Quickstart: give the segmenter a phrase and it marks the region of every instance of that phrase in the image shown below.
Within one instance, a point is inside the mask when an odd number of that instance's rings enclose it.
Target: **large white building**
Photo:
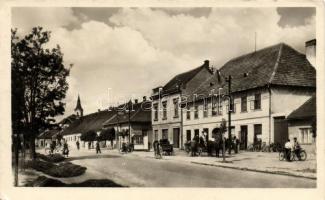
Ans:
[[[304,55],[285,44],[282,43],[269,47],[235,58],[231,60],[221,67],[219,72],[199,86],[190,93],[186,94],[189,100],[187,104],[188,109],[183,114],[183,140],[188,140],[192,138],[194,134],[207,133],[207,137],[211,140],[213,132],[217,131],[223,118],[228,121],[229,100],[221,95],[228,93],[228,85],[224,77],[231,76],[231,95],[233,99],[233,107],[231,115],[231,130],[232,136],[237,136],[240,140],[242,149],[246,149],[249,144],[260,142],[264,142],[267,144],[275,142],[283,143],[288,137],[288,127],[286,118],[292,111],[296,109],[309,99],[316,91],[316,71]]]

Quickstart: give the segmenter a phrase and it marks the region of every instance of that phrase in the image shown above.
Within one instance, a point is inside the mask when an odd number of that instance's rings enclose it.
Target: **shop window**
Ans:
[[[300,138],[299,136],[300,141],[298,141],[302,144],[311,144],[312,142],[312,133],[311,128],[301,128],[300,131]]]

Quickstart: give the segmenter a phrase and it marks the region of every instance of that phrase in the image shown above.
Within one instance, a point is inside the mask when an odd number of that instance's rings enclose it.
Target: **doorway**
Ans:
[[[246,150],[247,148],[247,134],[248,136],[247,131],[248,130],[247,125],[242,125],[244,126],[240,126],[240,149],[242,150]]]
[[[175,148],[179,148],[179,140],[180,132],[180,128],[174,128],[173,131],[173,147]]]

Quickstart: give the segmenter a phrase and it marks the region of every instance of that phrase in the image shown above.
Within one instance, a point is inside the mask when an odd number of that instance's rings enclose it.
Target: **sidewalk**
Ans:
[[[269,153],[265,152],[241,152],[238,154],[233,154],[229,157],[226,153],[226,163],[222,162],[222,157],[220,158],[203,156],[201,157],[192,157],[186,154],[184,151],[180,150],[176,151],[174,156],[163,156],[162,160],[169,160],[183,162],[189,162],[189,163],[205,165],[243,170],[250,171],[266,173],[286,175],[298,177],[302,177],[312,179],[316,179],[317,175],[316,170],[316,159],[314,155],[308,155],[307,160],[305,161],[297,161],[291,162],[283,161],[279,161],[278,153],[274,152]],[[128,155],[138,156],[155,159],[154,156],[154,152],[145,152],[135,151]]]

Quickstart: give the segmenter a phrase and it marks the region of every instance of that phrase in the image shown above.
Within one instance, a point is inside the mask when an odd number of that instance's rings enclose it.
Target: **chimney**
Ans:
[[[98,109],[98,113],[99,112],[102,110]]]
[[[209,60],[205,60],[204,62],[204,66],[208,68],[209,68]]]
[[[134,102],[137,104],[138,103],[138,99],[134,99]]]
[[[145,96],[143,96],[143,101],[144,103],[147,99],[147,97]]]
[[[306,58],[311,64],[312,65],[315,67],[316,63],[316,39],[312,39],[314,40],[307,41],[305,44],[305,50]]]

